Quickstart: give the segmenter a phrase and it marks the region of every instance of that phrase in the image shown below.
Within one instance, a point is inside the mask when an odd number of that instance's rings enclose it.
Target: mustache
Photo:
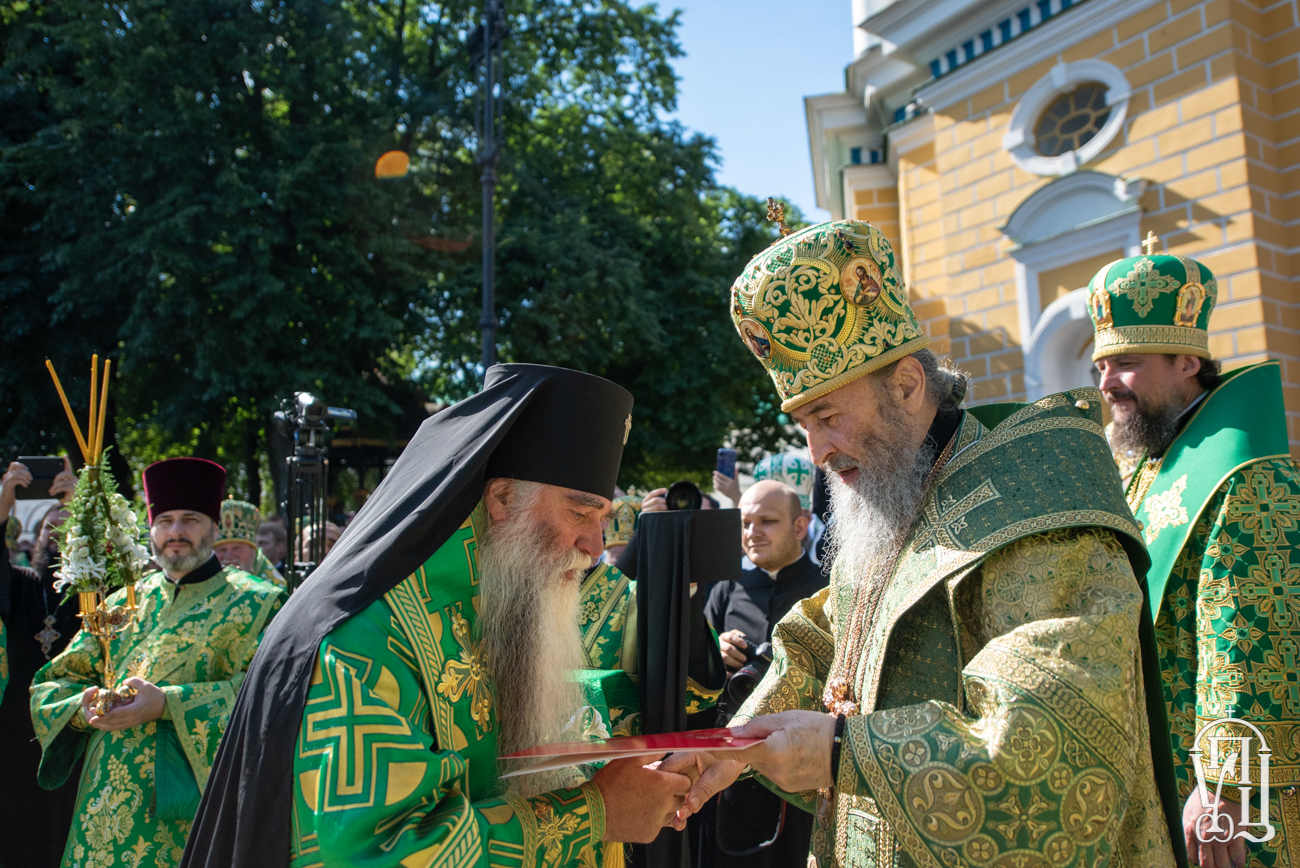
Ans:
[[[822,465],[824,469],[828,469],[836,472],[841,472],[853,469],[863,469],[860,463],[846,455],[840,454],[831,457]]]
[[[1136,401],[1137,397],[1135,393],[1128,389],[1122,387],[1118,387],[1105,391],[1106,396],[1113,401],[1121,400],[1130,401]]]

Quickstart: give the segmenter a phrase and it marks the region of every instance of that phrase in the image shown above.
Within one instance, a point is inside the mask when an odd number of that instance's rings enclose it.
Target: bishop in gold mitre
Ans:
[[[963,408],[967,378],[938,360],[912,310],[891,245],[877,229],[863,222],[841,221],[812,226],[782,238],[752,260],[731,289],[731,313],[739,335],[771,375],[785,411],[805,432],[813,461],[827,471],[833,499],[827,558],[833,560],[830,588],[798,604],[774,629],[774,663],[735,719],[740,735],[767,738],[743,753],[670,758],[663,767],[700,775],[677,822],[743,773],[753,773],[792,804],[815,815],[810,866],[1169,866],[1182,859],[1177,806],[1143,581],[1147,564],[1139,529],[1122,495],[1101,425],[1101,395],[1088,387],[1034,402]]]

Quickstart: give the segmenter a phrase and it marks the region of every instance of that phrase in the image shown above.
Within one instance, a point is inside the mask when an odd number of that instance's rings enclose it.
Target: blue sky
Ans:
[[[721,158],[719,181],[754,196],[782,195],[798,205],[809,219],[828,219],[828,213],[815,208],[803,96],[843,90],[843,69],[852,58],[851,1],[843,0],[660,0],[660,10],[683,9],[679,37],[686,55],[674,64],[680,79],[678,111],[672,116],[688,127],[716,138]]]

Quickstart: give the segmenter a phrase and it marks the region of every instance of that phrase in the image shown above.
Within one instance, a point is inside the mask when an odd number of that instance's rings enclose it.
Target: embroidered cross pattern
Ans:
[[[1001,497],[990,479],[986,478],[973,490],[960,499],[949,496],[938,502],[938,498],[932,499],[923,510],[924,527],[919,531],[914,549],[918,551],[935,544],[940,544],[953,549],[963,548],[955,537],[968,527],[967,516],[976,509]]]
[[[1147,545],[1153,544],[1164,528],[1187,524],[1189,519],[1186,508],[1182,504],[1182,495],[1187,485],[1187,475],[1183,474],[1167,491],[1152,495],[1145,502],[1147,517],[1144,536]]]
[[[795,485],[802,485],[803,478],[810,472],[800,462],[796,461],[790,467],[786,468],[786,473],[795,478]]]
[[[492,726],[490,715],[492,700],[487,674],[480,658],[475,652],[468,622],[459,612],[452,611],[452,632],[460,647],[458,657],[447,660],[436,688],[438,693],[444,695],[452,702],[458,702],[467,692],[471,698],[470,708],[471,716],[480,732],[489,732]]]
[[[1284,630],[1293,628],[1295,620],[1293,613],[1300,604],[1300,568],[1290,567],[1287,561],[1288,552],[1271,551],[1264,554],[1262,566],[1248,569],[1248,580],[1240,583],[1239,593],[1243,601],[1255,604],[1258,613],[1267,615],[1274,630]]]
[[[330,690],[330,695],[308,701],[301,749],[303,757],[323,753],[326,785],[321,788],[326,810],[348,807],[366,807],[375,803],[376,779],[380,766],[375,755],[382,748],[405,748],[402,737],[409,736],[409,722],[389,706],[371,695],[364,683],[373,661],[358,655],[348,654],[363,671],[355,672],[343,660],[337,660],[327,669],[322,669]],[[400,737],[396,743],[388,739],[393,736]]]
[[[1300,657],[1297,653],[1297,645],[1293,639],[1283,638],[1277,644],[1277,651],[1264,653],[1268,668],[1260,668],[1254,673],[1261,685],[1271,692],[1275,700],[1286,702],[1289,711],[1292,715],[1300,714]]]
[[[1154,272],[1154,261],[1142,257],[1127,276],[1116,281],[1111,288],[1114,293],[1127,296],[1133,304],[1134,313],[1143,318],[1152,310],[1155,299],[1164,292],[1175,290],[1181,285],[1177,279]]]
[[[1227,510],[1230,519],[1241,524],[1244,531],[1255,533],[1258,543],[1269,545],[1277,544],[1284,532],[1294,530],[1300,520],[1300,495],[1290,494],[1286,485],[1275,485],[1272,471],[1261,469],[1253,469],[1247,472],[1244,487],[1246,491],[1240,496],[1235,495],[1229,499]]]

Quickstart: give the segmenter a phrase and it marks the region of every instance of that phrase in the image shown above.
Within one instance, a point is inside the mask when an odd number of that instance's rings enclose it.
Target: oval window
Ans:
[[[1041,115],[1034,129],[1034,148],[1041,156],[1056,157],[1081,148],[1097,135],[1110,116],[1111,108],[1106,102],[1107,86],[1097,83],[1089,83],[1056,98]]]

